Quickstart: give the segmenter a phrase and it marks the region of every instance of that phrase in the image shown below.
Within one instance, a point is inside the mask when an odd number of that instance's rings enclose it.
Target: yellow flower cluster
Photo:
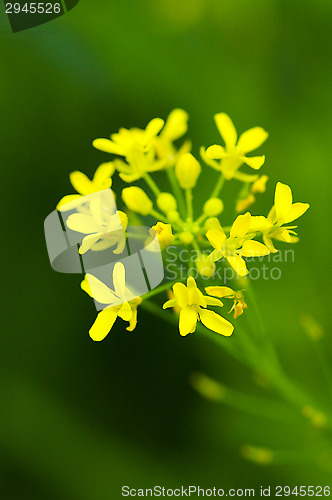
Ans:
[[[185,140],[178,148],[178,142],[188,130],[188,114],[180,109],[174,109],[165,121],[159,118],[152,119],[145,128],[122,128],[107,139],[97,139],[92,143],[96,149],[114,156],[111,161],[100,164],[91,180],[79,171],[70,174],[71,184],[78,194],[68,195],[61,199],[57,207],[61,212],[76,208],[78,213],[70,214],[66,222],[69,228],[84,235],[79,250],[81,254],[91,251],[101,251],[113,246],[120,259],[126,244],[128,217],[149,217],[151,238],[157,238],[161,251],[171,245],[186,249],[190,248],[196,252],[196,258],[189,262],[185,284],[183,278],[174,283],[169,282],[151,291],[147,297],[167,291],[172,298],[164,303],[163,309],[171,308],[179,314],[179,330],[182,337],[194,332],[199,321],[207,328],[221,335],[230,336],[234,328],[230,322],[208,307],[222,307],[221,298],[233,300],[232,310],[235,319],[242,315],[247,306],[244,297],[244,290],[237,291],[217,283],[213,277],[218,265],[230,265],[240,277],[248,275],[246,257],[262,257],[277,251],[272,240],[288,243],[299,241],[294,226],[287,225],[302,216],[309,207],[308,203],[294,203],[290,186],[277,182],[273,206],[267,216],[254,216],[249,212],[237,216],[230,226],[226,226],[220,218],[224,210],[224,200],[219,196],[225,183],[233,179],[242,183],[234,208],[238,213],[245,212],[255,201],[255,195],[265,192],[268,176],[251,174],[241,169],[248,167],[257,171],[264,165],[265,155],[247,156],[265,142],[268,135],[262,127],[253,127],[239,136],[230,118],[224,113],[215,114],[215,122],[224,144],[200,148],[201,161],[191,153],[191,141]],[[86,275],[81,288],[105,307],[99,314],[89,333],[94,340],[102,340],[111,329],[117,317],[129,322],[128,330],[132,332],[137,322],[137,307],[143,300],[139,297],[133,299],[125,281],[125,266],[119,261],[114,267],[113,275],[114,291],[109,288],[94,276]],[[124,204],[122,212],[104,202],[98,203],[85,203],[82,197],[98,191],[110,190],[115,171],[125,183],[146,182],[148,190],[141,186],[132,185],[122,189],[121,197]],[[209,166],[219,173],[209,198],[205,200],[201,213],[197,213],[192,190],[207,182],[200,179]],[[157,172],[164,189],[160,189],[151,174]],[[206,279],[212,280],[205,288],[206,296],[199,288]],[[117,220],[118,231],[109,231]],[[112,305],[117,297],[118,305]]]

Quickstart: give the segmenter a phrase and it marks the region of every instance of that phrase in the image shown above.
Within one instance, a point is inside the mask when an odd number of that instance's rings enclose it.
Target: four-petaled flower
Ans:
[[[251,240],[256,235],[253,231],[249,234],[251,216],[249,212],[238,216],[234,222],[230,230],[230,235],[228,238],[217,219],[211,219],[210,225],[213,227],[207,231],[206,236],[210,243],[215,249],[211,255],[212,260],[215,262],[224,257],[238,274],[240,276],[244,276],[248,274],[246,263],[243,257],[255,257],[268,255],[270,252],[266,246],[259,242]]]
[[[126,240],[125,231],[127,227],[128,219],[127,215],[121,211],[114,211],[115,206],[113,199],[108,196],[102,196],[98,196],[89,203],[89,213],[76,213],[72,214],[67,218],[66,223],[69,229],[79,232],[86,235],[83,239],[79,250],[80,254],[85,254],[88,250],[99,251],[107,249],[111,247],[116,246],[112,253],[118,254],[122,253],[126,244]]]
[[[277,251],[273,244],[272,239],[274,239],[289,243],[294,243],[298,241],[297,233],[293,230],[298,226],[284,226],[284,225],[292,222],[304,214],[310,206],[308,203],[300,203],[302,202],[293,203],[293,198],[291,189],[288,185],[278,182],[276,186],[275,193],[274,204],[267,217],[261,216],[251,216],[250,231],[263,233],[263,239],[265,244],[269,249],[271,253],[276,253]]]
[[[114,291],[112,290],[96,277],[90,274],[86,274],[85,278],[81,283],[81,288],[96,301],[106,306],[106,308],[99,312],[97,317],[89,332],[91,338],[96,341],[101,341],[107,336],[116,320],[118,316],[125,321],[129,321],[128,331],[133,331],[137,323],[137,307],[143,300],[139,297],[135,297],[126,286],[125,281],[125,268],[123,264],[119,262],[115,264],[113,271],[113,279]]]
[[[164,309],[177,306],[180,308],[179,319],[179,329],[180,335],[185,336],[192,333],[196,330],[197,321],[201,321],[208,329],[225,336],[230,336],[234,329],[233,325],[223,317],[213,311],[207,309],[207,306],[223,306],[222,302],[216,298],[205,296],[202,293],[197,287],[196,283],[193,277],[188,277],[187,282],[187,286],[182,283],[175,283],[173,286],[174,299],[168,300],[163,306]]]
[[[246,154],[256,149],[262,145],[268,137],[268,133],[261,127],[255,127],[248,130],[238,137],[237,132],[232,121],[227,114],[223,113],[215,114],[215,121],[218,129],[225,143],[225,147],[218,145],[210,146],[205,152],[204,147],[201,151],[202,155],[210,166],[222,172],[226,180],[228,180],[234,177],[246,181],[254,180],[256,177],[246,175],[238,172],[239,167],[244,163],[255,170],[259,170],[265,161],[265,156],[261,156],[247,157]],[[220,160],[219,163],[214,160]]]

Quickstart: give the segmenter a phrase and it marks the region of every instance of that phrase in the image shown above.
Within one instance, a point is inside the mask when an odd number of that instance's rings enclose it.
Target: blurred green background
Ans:
[[[262,171],[270,177],[267,192],[252,210],[256,214],[266,214],[272,203],[275,182],[281,181],[292,185],[295,201],[308,201],[312,207],[300,221],[300,242],[296,247],[295,262],[282,265],[282,279],[254,282],[259,302],[286,371],[326,406],[331,402],[309,339],[304,335],[298,317],[310,312],[326,329],[326,349],[331,351],[330,246],[332,242],[330,223],[332,131],[332,3],[328,0],[293,2],[282,0],[101,0],[94,2],[83,0],[68,14],[50,23],[13,35],[3,8],[0,18],[1,101],[2,231],[3,244],[1,350],[1,499],[107,500],[121,497],[121,486],[144,487],[198,484],[202,487],[245,488],[272,485],[328,484],[331,472],[302,459],[292,452],[310,444],[319,446],[319,432],[307,426],[249,416],[199,398],[187,382],[191,372],[199,370],[230,386],[249,393],[266,394],[253,386],[250,373],[198,334],[182,339],[176,330],[139,310],[139,323],[133,335],[124,331],[120,319],[104,343],[92,343],[87,332],[95,317],[94,305],[79,289],[80,276],[56,274],[49,265],[43,234],[43,222],[62,195],[72,193],[67,174],[77,169],[92,175],[97,165],[107,157],[90,146],[95,137],[105,137],[122,126],[144,126],[152,117],[165,117],[176,106],[190,113],[190,132],[196,156],[200,145],[209,145],[219,140],[212,116],[221,110],[230,114],[240,132],[259,124],[271,133],[264,149],[268,159]],[[245,443],[290,451],[293,464],[287,462],[262,468],[241,458],[238,448]],[[201,203],[215,181],[216,173],[206,167],[207,183],[199,188]]]

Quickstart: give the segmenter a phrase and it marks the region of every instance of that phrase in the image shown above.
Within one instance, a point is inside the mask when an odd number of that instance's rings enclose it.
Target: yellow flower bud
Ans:
[[[272,463],[274,458],[273,453],[270,449],[264,448],[260,448],[249,445],[243,445],[240,449],[240,454],[248,460],[261,465],[268,465]]]
[[[175,237],[174,236],[172,232],[172,229],[170,224],[166,224],[162,222],[159,222],[151,228],[150,231],[151,236],[155,237],[157,235],[161,251],[167,247],[173,243]]]
[[[213,217],[218,215],[223,211],[224,207],[224,205],[221,199],[217,198],[210,198],[205,204],[203,210],[205,215],[209,217]]]
[[[206,398],[215,401],[222,401],[227,391],[227,389],[219,383],[215,381],[209,377],[203,374],[199,373],[193,373],[190,378],[191,384],[196,391]]]
[[[187,231],[186,231],[179,234],[179,237],[182,242],[183,243],[187,245],[191,244],[194,238],[193,234],[191,232]]]
[[[191,153],[186,153],[181,156],[178,161],[176,165],[175,170],[176,176],[180,184],[183,189],[190,189],[195,187],[196,183],[201,171],[201,167],[199,162],[196,159]]]
[[[157,201],[157,205],[160,210],[166,214],[171,211],[176,211],[177,209],[177,203],[175,198],[174,197],[171,193],[163,192],[158,196]]]
[[[214,262],[212,262],[209,256],[210,255],[207,255],[201,254],[195,262],[196,267],[200,274],[205,277],[212,277],[215,271],[215,266]]]
[[[180,215],[178,211],[174,210],[167,213],[168,220],[172,223],[176,222],[180,219]]]
[[[134,212],[138,213],[142,215],[148,215],[151,211],[153,207],[153,203],[142,189],[136,186],[131,186],[122,190],[122,198],[128,209]]]

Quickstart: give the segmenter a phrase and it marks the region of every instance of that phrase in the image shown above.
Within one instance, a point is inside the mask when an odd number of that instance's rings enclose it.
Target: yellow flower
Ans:
[[[133,150],[137,150],[145,152],[152,148],[153,141],[164,125],[164,119],[156,118],[149,122],[147,126],[144,130],[137,128],[125,129],[127,128],[121,128],[118,133],[112,134],[111,139],[104,139],[100,138],[93,141],[93,146],[97,149],[104,152],[121,156],[126,158]]]
[[[245,303],[243,293],[244,290],[235,291],[228,287],[224,286],[212,286],[204,288],[207,294],[220,298],[229,298],[234,299],[234,304],[229,312],[234,311],[234,319],[243,314],[245,308],[247,308],[247,304]]]
[[[104,209],[105,208],[100,199],[100,203],[91,203],[90,208],[91,214],[79,213],[71,214],[66,221],[67,228],[88,235],[83,238],[79,251],[80,254],[85,254],[88,250],[99,251],[115,246],[117,247],[112,251],[116,254],[122,253],[126,244],[126,240],[125,231],[127,227],[128,219],[126,214],[121,211],[117,211],[113,213]]]
[[[79,194],[68,195],[63,197],[58,204],[56,208],[62,211],[70,210],[80,205],[82,197],[96,192],[110,188],[112,184],[112,175],[114,174],[115,170],[114,162],[108,162],[106,163],[102,163],[96,170],[92,180],[89,179],[84,173],[77,171],[72,172],[70,175],[70,182],[74,188]]]
[[[132,211],[140,214],[145,216],[150,214],[150,213],[153,208],[153,203],[144,191],[140,187],[136,186],[131,186],[122,190],[122,198],[128,209]]]
[[[173,143],[187,132],[188,126],[188,115],[183,109],[174,109],[169,115],[164,126],[159,135],[155,137],[154,144],[157,155],[161,160],[166,160],[165,167],[173,167],[181,155],[190,152],[191,146],[191,141],[185,141],[183,145],[177,150]]]
[[[201,168],[200,164],[196,159],[191,153],[186,153],[180,157],[176,165],[175,169],[175,173],[180,185],[184,189],[192,189],[196,184],[198,178],[201,172]]]
[[[298,226],[285,226],[283,225],[294,221],[304,214],[310,206],[308,203],[293,203],[293,198],[291,189],[288,185],[278,182],[275,191],[274,205],[270,211],[267,218],[263,216],[251,217],[250,230],[254,232],[262,232],[265,245],[269,248],[270,252],[276,253],[277,251],[272,242],[273,239],[289,243],[294,243],[298,241],[297,233],[292,230]]]
[[[156,225],[152,226],[152,227],[149,232],[153,238],[157,236],[159,243],[160,249],[162,250],[169,246],[173,243],[175,238],[172,232],[172,228],[170,224],[166,224],[162,222],[158,222]]]
[[[93,141],[93,145],[96,149],[125,158],[126,162],[119,159],[115,160],[115,164],[121,178],[126,182],[132,182],[139,179],[149,172],[153,172],[161,169],[165,167],[166,163],[165,159],[160,160],[156,156],[154,145],[157,136],[164,124],[163,120],[159,118],[152,119],[145,129],[133,128],[129,129],[121,128],[118,133],[111,135],[111,139],[97,139]]]
[[[119,262],[115,264],[113,271],[113,278],[114,290],[112,290],[97,278],[90,274],[87,274],[81,284],[81,288],[92,297],[95,301],[108,306],[100,312],[97,317],[89,332],[91,338],[95,341],[100,341],[104,339],[110,331],[117,318],[118,317],[129,322],[128,331],[133,331],[137,323],[137,307],[142,301],[141,297],[132,298],[133,296],[125,285],[125,268],[123,264]],[[112,306],[115,302],[117,305]]]
[[[225,143],[225,147],[218,145],[214,145],[208,148],[205,153],[207,158],[213,161],[207,163],[217,170],[221,171],[227,180],[235,177],[241,180],[245,180],[242,173],[237,172],[240,166],[244,163],[255,170],[260,169],[265,160],[265,156],[246,157],[246,154],[258,148],[264,143],[268,136],[266,131],[260,127],[255,127],[250,129],[245,132],[238,138],[237,132],[231,119],[224,113],[215,114],[215,121],[218,129]],[[219,163],[213,160],[220,160]],[[204,148],[202,152],[204,156]]]
[[[234,222],[231,228],[229,237],[226,236],[218,220],[213,218],[210,222],[212,229],[207,230],[206,237],[215,249],[212,255],[214,261],[220,260],[221,258],[225,257],[229,263],[239,276],[245,276],[248,272],[246,265],[243,257],[255,257],[267,255],[270,253],[266,246],[259,242],[251,240],[255,234],[249,233],[251,216],[248,211],[245,215],[239,215]]]
[[[201,321],[208,329],[225,336],[230,336],[234,329],[233,325],[221,316],[213,311],[207,309],[207,305],[216,306],[223,306],[222,302],[215,298],[204,296],[197,286],[193,277],[187,278],[187,286],[182,283],[177,283],[173,285],[174,299],[168,300],[163,306],[164,309],[177,306],[181,309],[179,316],[179,329],[180,335],[185,336],[192,333],[196,330],[197,321]]]
[[[250,189],[248,188],[245,189],[245,193],[237,200],[236,206],[236,210],[238,213],[243,212],[256,201],[255,193],[261,193],[265,192],[266,188],[266,184],[268,180],[268,176],[263,175],[252,183]]]

